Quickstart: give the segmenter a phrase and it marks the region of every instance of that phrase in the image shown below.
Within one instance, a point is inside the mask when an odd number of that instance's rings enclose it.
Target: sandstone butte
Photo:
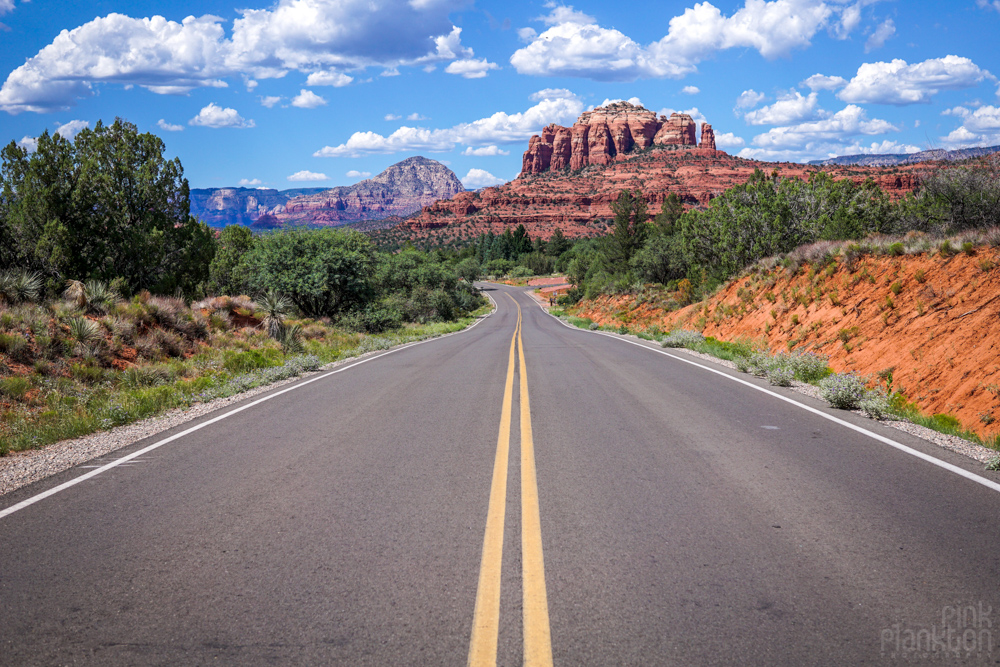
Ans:
[[[670,193],[678,194],[687,207],[702,206],[728,188],[746,182],[756,168],[785,177],[806,179],[822,170],[836,179],[850,179],[859,183],[870,177],[895,199],[915,189],[926,164],[887,168],[762,162],[735,157],[715,148],[715,134],[710,124],[702,123],[700,144],[696,142],[696,122],[687,114],[673,114],[669,119],[624,101],[583,113],[571,128],[550,125],[530,139],[519,177],[506,184],[473,192],[462,192],[424,207],[420,213],[401,224],[394,232],[411,239],[437,243],[468,240],[486,232],[502,233],[508,225],[524,224],[532,237],[548,238],[558,227],[570,239],[606,233],[611,215],[610,204],[624,188],[643,191],[653,214]]]
[[[813,272],[807,263],[794,274],[779,267],[764,275],[752,275],[735,280],[708,300],[672,312],[655,300],[633,296],[604,296],[580,304],[573,312],[604,325],[618,326],[624,322],[635,331],[655,326],[665,331],[675,328],[699,329],[706,335],[729,341],[747,339],[760,341],[773,351],[806,350],[830,356],[830,366],[837,372],[853,371],[878,383],[878,374],[892,368],[894,386],[928,414],[948,413],[957,417],[965,428],[986,437],[1000,435],[1000,339],[993,335],[1000,312],[1000,253],[996,248],[978,247],[970,254],[943,255],[938,253],[896,257],[868,255],[849,268],[840,256],[830,269]]]

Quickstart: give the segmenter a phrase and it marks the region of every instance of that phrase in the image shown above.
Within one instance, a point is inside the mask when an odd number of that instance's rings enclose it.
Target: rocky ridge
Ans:
[[[702,123],[702,140],[700,145],[696,140],[696,123],[690,115],[674,113],[668,118],[636,105],[623,101],[596,108],[581,115],[571,128],[552,124],[546,126],[540,135],[532,136],[522,161],[522,175],[542,173],[549,170],[573,169],[578,170],[590,165],[607,165],[613,163],[617,157],[637,151],[644,151],[655,145],[689,146],[711,151],[716,151],[714,132],[710,124]]]
[[[922,162],[931,160],[954,161],[980,157],[1000,152],[1000,146],[991,146],[952,150],[934,149],[907,154],[865,154],[842,156],[809,162],[809,164],[825,166],[830,165],[892,166]]]
[[[455,174],[442,163],[416,155],[394,164],[376,176],[353,185],[326,189],[316,188],[284,191],[231,188],[191,191],[192,214],[215,228],[237,223],[263,229],[276,227],[282,224],[339,226],[350,222],[406,216],[437,200],[449,198],[466,190]]]

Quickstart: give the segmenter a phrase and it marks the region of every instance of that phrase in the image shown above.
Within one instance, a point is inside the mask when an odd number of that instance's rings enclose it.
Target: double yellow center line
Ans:
[[[499,626],[501,570],[508,470],[516,344],[520,369],[521,507],[522,511],[522,559],[524,666],[552,666],[552,655],[540,523],[540,516],[526,368],[521,333],[521,308],[509,294],[517,308],[517,324],[511,341],[485,534],[468,663],[470,667],[496,666]]]

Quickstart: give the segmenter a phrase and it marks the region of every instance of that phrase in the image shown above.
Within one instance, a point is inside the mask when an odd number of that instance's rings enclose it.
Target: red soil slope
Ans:
[[[875,378],[878,373],[893,368],[894,385],[928,413],[950,413],[958,417],[964,427],[985,436],[1000,433],[1000,336],[996,336],[1000,307],[1000,255],[995,248],[981,247],[968,254],[863,257],[852,267],[846,266],[842,257],[824,270],[815,271],[805,264],[793,275],[783,268],[737,280],[705,302],[669,313],[661,302],[635,297],[604,297],[580,304],[576,313],[602,324],[617,326],[624,321],[634,328],[693,328],[722,340],[758,339],[772,350],[807,350],[829,355],[831,367],[838,372],[852,371]]]

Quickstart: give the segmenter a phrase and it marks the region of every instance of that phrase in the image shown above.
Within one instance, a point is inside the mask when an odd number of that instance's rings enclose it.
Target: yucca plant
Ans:
[[[0,300],[10,304],[17,304],[29,301],[36,301],[40,296],[43,285],[41,274],[23,269],[8,269],[0,272]]]
[[[91,280],[86,283],[86,290],[87,302],[86,307],[87,311],[93,314],[106,314],[114,304],[121,300],[121,297],[116,290],[105,282],[96,280]]]
[[[257,300],[257,310],[264,315],[261,322],[261,326],[272,339],[281,341],[284,333],[284,319],[287,315],[291,307],[291,303],[288,298],[273,290],[268,290],[259,296]]]
[[[82,317],[72,317],[67,322],[71,336],[77,343],[85,345],[93,343],[103,338],[100,326],[95,322]]]
[[[285,327],[280,336],[279,341],[285,354],[301,354],[305,351],[302,341],[302,326],[299,324],[293,324]]]

